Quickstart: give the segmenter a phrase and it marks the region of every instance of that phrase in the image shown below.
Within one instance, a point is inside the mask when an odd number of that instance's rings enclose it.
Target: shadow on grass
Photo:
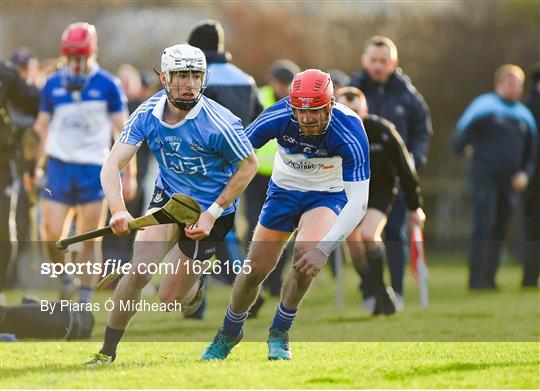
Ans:
[[[112,365],[93,368],[86,368],[84,365],[84,357],[81,356],[81,362],[73,364],[54,364],[39,366],[27,366],[23,368],[10,368],[2,365],[1,369],[2,373],[2,381],[13,379],[28,375],[37,376],[44,374],[49,375],[75,373],[80,374],[93,373],[97,373],[114,370],[123,370],[137,368],[143,368],[147,369],[151,367],[163,365],[162,361],[158,362],[142,361],[137,362],[112,364]],[[184,359],[179,358],[178,362],[189,361],[188,358]],[[36,384],[35,388],[39,388]]]
[[[349,384],[353,383],[353,380],[349,378],[340,377],[336,376],[328,376],[324,377],[315,377],[308,380],[307,381],[308,384],[321,384],[319,383],[328,384]]]
[[[540,360],[531,360],[533,361],[519,362],[485,363],[472,363],[468,362],[452,363],[440,366],[429,365],[420,367],[416,367],[410,370],[400,371],[396,371],[385,374],[384,378],[388,380],[398,380],[409,379],[414,376],[426,376],[435,375],[448,372],[462,372],[483,370],[493,368],[499,368],[522,367],[536,365],[537,367],[540,363]]]
[[[350,323],[367,322],[371,321],[375,318],[369,315],[360,316],[354,315],[356,316],[341,316],[325,318],[321,319],[322,321],[330,323]]]

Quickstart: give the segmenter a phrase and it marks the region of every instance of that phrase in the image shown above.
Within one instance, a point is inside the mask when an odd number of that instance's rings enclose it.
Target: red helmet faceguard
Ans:
[[[329,74],[315,69],[309,69],[295,75],[291,85],[290,95],[290,104],[293,109],[300,110],[319,110],[329,105],[333,102],[333,94],[334,92],[332,80]],[[323,134],[327,129],[329,125],[331,117],[331,112],[329,112],[327,118],[322,118],[322,112],[319,124],[319,134]],[[301,133],[304,124],[293,114],[293,120],[299,124]]]
[[[61,38],[60,50],[62,55],[67,56],[84,56],[89,57],[95,53],[97,45],[97,36],[95,26],[84,22],[77,22],[69,25],[64,31]]]

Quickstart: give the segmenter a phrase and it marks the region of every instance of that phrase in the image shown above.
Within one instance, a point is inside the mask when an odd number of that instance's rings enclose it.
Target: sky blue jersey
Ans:
[[[197,200],[204,211],[214,202],[226,185],[236,169],[235,164],[247,158],[252,153],[252,147],[245,134],[240,120],[224,107],[203,96],[193,109],[189,111],[185,119],[174,125],[167,124],[162,119],[167,100],[163,89],[145,102],[130,116],[120,137],[120,142],[138,146],[145,140],[157,160],[160,170],[155,184],[169,196],[178,191]],[[238,204],[238,198],[225,210],[224,215],[234,212]]]

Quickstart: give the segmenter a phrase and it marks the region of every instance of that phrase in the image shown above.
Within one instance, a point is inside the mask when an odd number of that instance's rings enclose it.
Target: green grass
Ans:
[[[321,274],[306,298],[291,333],[293,360],[289,362],[267,362],[266,357],[266,334],[277,300],[268,300],[257,319],[249,320],[245,328],[246,341],[237,346],[225,362],[201,363],[197,361],[206,344],[219,327],[231,289],[214,283],[209,291],[210,305],[204,322],[182,320],[178,313],[141,313],[135,318],[119,348],[118,358],[113,367],[89,370],[79,365],[99,349],[106,315],[103,311],[95,314],[97,322],[91,342],[32,342],[0,344],[1,373],[0,388],[404,388],[540,388],[540,303],[538,291],[519,289],[520,268],[513,265],[503,267],[498,276],[501,291],[490,293],[470,293],[465,289],[466,271],[461,261],[450,259],[430,265],[430,307],[426,310],[419,307],[417,286],[411,281],[407,281],[407,309],[394,316],[373,319],[361,312],[356,288],[357,280],[351,268],[346,268],[345,305],[342,311],[336,310],[334,291],[335,287],[329,274]],[[20,292],[10,292],[8,299],[12,304],[20,296]],[[97,297],[103,302],[110,292]]]

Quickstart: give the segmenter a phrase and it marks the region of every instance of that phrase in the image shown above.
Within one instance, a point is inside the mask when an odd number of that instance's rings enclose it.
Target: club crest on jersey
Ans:
[[[193,141],[190,147],[191,150],[198,152],[202,152],[204,151],[204,147],[199,143],[197,141]]]
[[[156,203],[160,203],[163,199],[163,193],[161,192],[157,192],[154,197],[153,202]]]

